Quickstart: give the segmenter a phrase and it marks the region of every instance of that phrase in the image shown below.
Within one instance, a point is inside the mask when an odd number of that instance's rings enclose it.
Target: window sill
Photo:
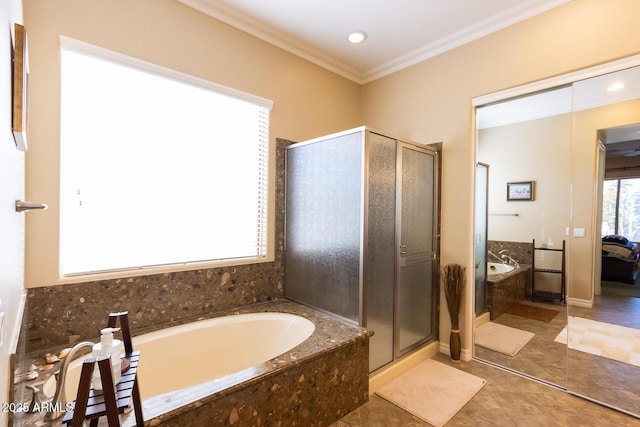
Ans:
[[[143,267],[132,269],[81,274],[81,273],[60,277],[57,284],[66,284],[118,279],[133,277],[144,276],[177,272],[210,269],[261,263],[269,262],[273,262],[274,258],[273,254],[268,254],[263,257],[228,259],[220,261],[210,261],[193,263],[175,264],[163,266]]]

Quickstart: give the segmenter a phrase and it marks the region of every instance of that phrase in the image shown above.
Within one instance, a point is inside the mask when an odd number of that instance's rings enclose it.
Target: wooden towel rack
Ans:
[[[63,419],[62,423],[72,427],[82,427],[85,420],[90,420],[90,427],[98,427],[99,417],[106,416],[109,427],[117,427],[121,426],[119,417],[132,403],[137,427],[143,427],[144,422],[137,378],[137,369],[140,355],[140,351],[133,351],[128,319],[128,311],[109,314],[108,327],[115,327],[119,319],[126,353],[122,357],[123,365],[129,364],[129,368],[122,374],[120,383],[114,386],[111,367],[110,357],[106,355],[96,358],[85,359],[83,363],[74,410],[66,413]],[[102,391],[91,389],[91,379],[97,361],[102,384]]]

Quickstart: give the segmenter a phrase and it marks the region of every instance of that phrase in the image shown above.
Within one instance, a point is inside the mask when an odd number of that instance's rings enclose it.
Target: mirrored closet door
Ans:
[[[486,219],[486,243],[475,229],[476,290],[475,294],[474,357],[535,378],[640,417],[640,282],[638,276],[640,229],[640,69],[640,57],[634,57],[530,85],[475,102],[477,123],[477,162],[491,172],[480,176],[476,168],[476,224],[482,209]]]
[[[482,241],[478,232],[481,228],[476,225],[476,272],[485,269],[486,275],[478,274],[481,284],[476,280],[476,324],[475,357],[491,362],[562,387],[566,386],[566,345],[554,340],[566,325],[566,309],[562,287],[565,275],[561,268],[562,254],[561,250],[570,213],[570,184],[571,108],[572,90],[569,85],[481,107],[477,111],[476,218],[486,217],[486,248],[479,248]],[[534,246],[550,250],[534,250]],[[481,182],[484,191],[478,188]]]
[[[585,264],[591,258],[595,273],[593,282],[583,269],[576,268],[572,282],[574,299],[568,306],[568,328],[567,387],[571,392],[588,397],[634,414],[640,414],[640,290],[638,267],[640,228],[640,159],[640,67],[634,67],[575,82],[574,87],[573,114],[574,127],[572,144],[575,148],[573,208],[575,212],[573,223],[589,225],[590,213],[579,209],[595,198],[592,247],[586,239],[575,239],[581,246],[574,249],[584,261],[579,258],[575,262]]]

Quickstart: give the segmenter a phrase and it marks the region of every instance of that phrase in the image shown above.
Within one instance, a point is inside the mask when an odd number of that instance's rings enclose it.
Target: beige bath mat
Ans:
[[[607,323],[572,316],[568,317],[568,326],[570,333],[568,346],[569,348],[633,365],[640,366],[640,330]],[[567,326],[555,338],[556,342],[567,344]]]
[[[486,384],[486,380],[433,360],[426,360],[398,377],[388,384],[379,389],[376,394],[436,427],[440,427],[446,423]]]
[[[536,334],[492,322],[488,322],[475,329],[475,344],[488,349],[494,351],[511,356],[515,356]]]

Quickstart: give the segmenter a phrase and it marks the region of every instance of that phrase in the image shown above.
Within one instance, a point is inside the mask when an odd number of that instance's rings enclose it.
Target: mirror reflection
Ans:
[[[637,380],[640,376],[640,284],[637,280],[640,236],[640,110],[640,68],[636,67],[574,83],[574,125],[573,144],[577,146],[586,145],[584,167],[576,163],[576,175],[581,178],[582,190],[578,188],[573,203],[574,207],[583,202],[587,186],[596,189],[593,253],[594,279],[586,294],[576,294],[577,301],[591,300],[591,304],[568,304],[568,332],[567,385],[569,390],[632,413],[640,414],[640,384]],[[596,166],[591,180],[587,179],[586,167],[589,163]],[[596,101],[605,97],[609,100],[605,105]]]
[[[554,340],[566,325],[565,289],[566,267],[563,248],[570,210],[571,107],[572,87],[562,87],[478,109],[477,184],[476,200],[486,206],[476,206],[476,213],[486,218],[476,218],[476,223],[486,222],[486,236],[482,234],[483,227],[476,227],[476,263],[480,278],[476,285],[476,310],[475,357],[536,377],[559,386],[566,386],[566,345]]]
[[[633,414],[640,414],[640,321],[640,283],[638,272],[640,229],[640,68],[636,67],[579,81],[569,85],[477,108],[477,139],[475,253],[476,263],[474,356],[567,389],[572,392]]]

